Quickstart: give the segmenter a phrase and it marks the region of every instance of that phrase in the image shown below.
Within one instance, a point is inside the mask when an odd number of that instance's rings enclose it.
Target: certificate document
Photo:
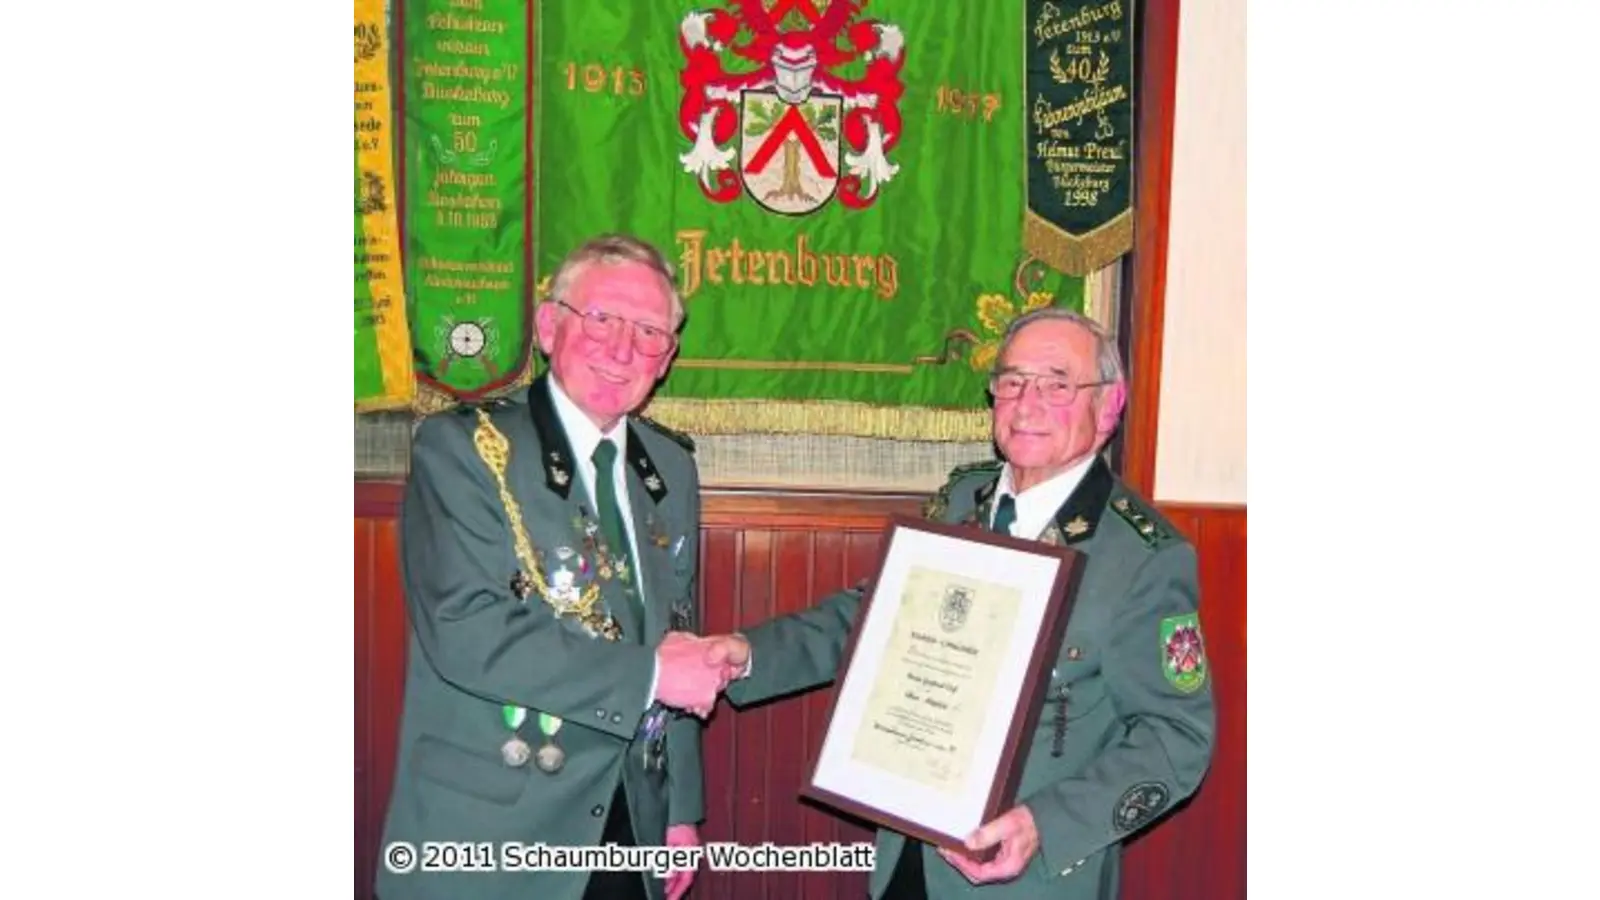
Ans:
[[[962,790],[975,748],[972,738],[980,734],[1001,656],[1009,651],[1021,600],[1019,589],[916,565],[908,571],[898,611],[877,680],[868,697],[864,727],[857,733],[853,755],[855,761],[896,771],[928,787],[954,794]]]
[[[941,846],[960,848],[967,833],[1007,809],[1014,801],[1054,659],[1060,647],[1084,559],[1076,550],[955,525],[895,516],[886,534],[882,562],[863,599],[849,638],[829,720],[803,795],[895,831]]]

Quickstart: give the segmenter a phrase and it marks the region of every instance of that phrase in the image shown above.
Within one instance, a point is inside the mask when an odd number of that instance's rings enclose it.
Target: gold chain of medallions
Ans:
[[[509,440],[495,428],[487,412],[480,408],[477,412],[479,424],[474,433],[474,444],[479,454],[496,479],[499,493],[512,533],[516,556],[525,568],[517,580],[524,584],[516,589],[519,596],[526,597],[526,589],[536,590],[557,615],[574,617],[593,633],[612,641],[620,639],[620,631],[613,618],[601,614],[596,608],[600,597],[599,585],[593,582],[586,586],[576,602],[566,603],[552,596],[525,529],[519,505],[511,494],[505,477],[510,457]]]

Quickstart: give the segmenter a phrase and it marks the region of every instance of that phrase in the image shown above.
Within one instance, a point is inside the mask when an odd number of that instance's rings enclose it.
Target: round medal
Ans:
[[[531,754],[531,747],[519,737],[514,736],[501,747],[503,762],[510,767],[521,767],[527,763]]]
[[[535,759],[537,767],[542,771],[551,774],[559,772],[564,765],[565,754],[560,746],[553,744],[545,744],[539,748]]]

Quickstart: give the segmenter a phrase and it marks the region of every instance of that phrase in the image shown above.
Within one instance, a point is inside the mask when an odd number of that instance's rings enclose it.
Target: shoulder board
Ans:
[[[922,513],[926,519],[941,519],[948,508],[951,491],[955,484],[967,476],[976,473],[993,473],[997,475],[1001,471],[1003,464],[1000,460],[992,459],[957,466],[952,469],[943,485],[923,504]]]
[[[1146,545],[1153,548],[1172,539],[1173,535],[1162,525],[1157,515],[1128,495],[1115,497],[1109,505],[1125,521],[1133,528]]]
[[[636,415],[634,418],[641,423],[648,426],[683,447],[691,454],[695,452],[696,446],[693,440],[688,435],[670,428],[646,416]]]

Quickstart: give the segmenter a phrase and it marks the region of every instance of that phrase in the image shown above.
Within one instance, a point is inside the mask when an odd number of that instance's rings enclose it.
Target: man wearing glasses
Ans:
[[[1196,552],[1151,506],[1113,475],[1099,454],[1117,427],[1125,397],[1125,380],[1116,345],[1094,322],[1053,307],[1019,317],[1006,331],[992,380],[992,435],[1004,460],[958,468],[927,508],[928,516],[1023,538],[1075,546],[1088,560],[1031,744],[1025,752],[1017,805],[968,837],[968,849],[997,848],[991,861],[981,862],[880,830],[870,896],[879,900],[911,900],[985,897],[1117,900],[1121,843],[1166,814],[1196,789],[1211,760],[1215,715],[1198,615]],[[710,643],[708,657],[738,679],[726,691],[738,706],[825,684],[834,678],[862,595],[849,589],[826,598],[815,607]]]
[[[694,640],[700,483],[688,440],[633,415],[671,365],[684,312],[670,266],[655,248],[629,237],[607,236],[579,247],[556,272],[551,298],[536,310],[537,336],[550,368],[517,400],[434,415],[418,426],[401,522],[404,581],[411,633],[397,763],[376,888],[382,900],[537,897],[546,900],[682,897],[694,870],[668,861],[661,877],[625,858],[579,860],[540,855],[583,846],[696,848],[703,811],[700,721],[727,680]],[[427,842],[448,842],[452,849],[430,854]],[[506,857],[505,844],[527,849]]]

